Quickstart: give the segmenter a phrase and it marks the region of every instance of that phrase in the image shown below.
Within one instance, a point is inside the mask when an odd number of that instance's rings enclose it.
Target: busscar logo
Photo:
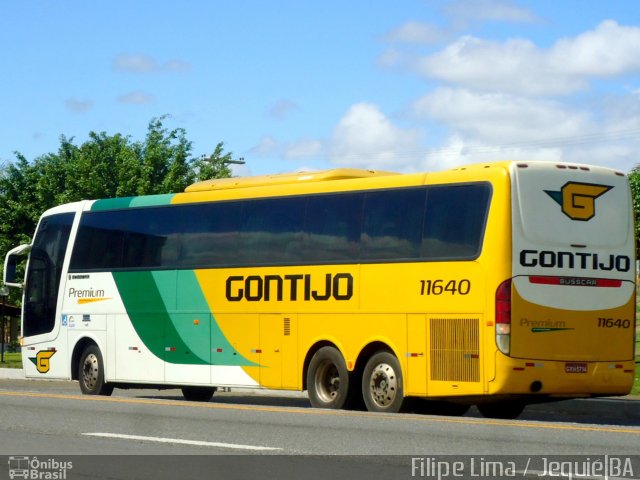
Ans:
[[[36,357],[29,357],[29,360],[35,365],[38,372],[41,373],[47,373],[50,368],[50,359],[56,352],[56,350],[40,350],[36,355]]]
[[[596,215],[596,205],[595,200],[613,188],[612,186],[594,184],[577,182],[568,182],[558,191],[544,190],[554,201],[560,205],[563,213],[573,220],[580,221],[588,221]]]

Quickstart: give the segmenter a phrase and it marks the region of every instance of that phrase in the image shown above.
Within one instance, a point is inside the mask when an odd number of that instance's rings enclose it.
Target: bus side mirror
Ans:
[[[31,249],[31,245],[25,244],[27,245],[22,245],[13,249],[8,252],[5,259],[3,280],[4,286],[22,288],[23,286],[23,282],[19,282],[17,276],[17,267],[21,259],[20,257],[26,253]]]

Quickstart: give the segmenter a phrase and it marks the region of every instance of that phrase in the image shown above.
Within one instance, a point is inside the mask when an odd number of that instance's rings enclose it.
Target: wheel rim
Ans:
[[[98,381],[99,373],[99,364],[97,356],[92,353],[87,355],[84,361],[83,368],[83,382],[85,386],[88,390],[94,390]]]
[[[332,402],[338,395],[340,384],[340,376],[336,365],[327,360],[321,363],[317,369],[314,381],[315,385],[315,389],[320,400],[326,403]]]
[[[380,363],[373,370],[370,377],[370,388],[371,398],[378,407],[386,407],[394,402],[397,395],[397,376],[392,366],[385,363]]]

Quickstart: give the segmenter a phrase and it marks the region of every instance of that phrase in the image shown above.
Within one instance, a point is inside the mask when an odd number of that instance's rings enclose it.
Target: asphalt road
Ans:
[[[76,382],[61,382],[0,379],[0,452],[13,456],[37,456],[41,459],[74,455],[115,455],[119,457],[73,457],[77,467],[65,478],[153,478],[177,478],[173,469],[180,465],[180,478],[202,478],[202,470],[226,471],[225,475],[205,478],[247,478],[275,471],[279,478],[330,478],[348,472],[354,478],[412,478],[411,457],[427,458],[443,455],[504,455],[508,457],[520,455],[637,455],[640,451],[640,402],[627,400],[573,401],[530,407],[522,419],[511,421],[485,419],[473,412],[464,417],[452,417],[410,414],[392,415],[311,409],[304,394],[263,395],[252,391],[218,392],[210,403],[184,402],[178,390],[116,390],[112,397],[81,396]],[[174,455],[203,455],[194,461]],[[157,455],[132,459],[121,455]],[[8,463],[0,462],[0,471],[7,468]]]

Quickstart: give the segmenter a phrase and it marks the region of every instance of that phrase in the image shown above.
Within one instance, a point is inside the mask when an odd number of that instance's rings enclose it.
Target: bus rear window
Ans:
[[[428,190],[423,235],[421,256],[426,259],[435,260],[472,259],[480,254],[488,211],[489,201],[491,194],[490,186],[486,184],[471,184],[467,185],[441,186],[433,187]]]

